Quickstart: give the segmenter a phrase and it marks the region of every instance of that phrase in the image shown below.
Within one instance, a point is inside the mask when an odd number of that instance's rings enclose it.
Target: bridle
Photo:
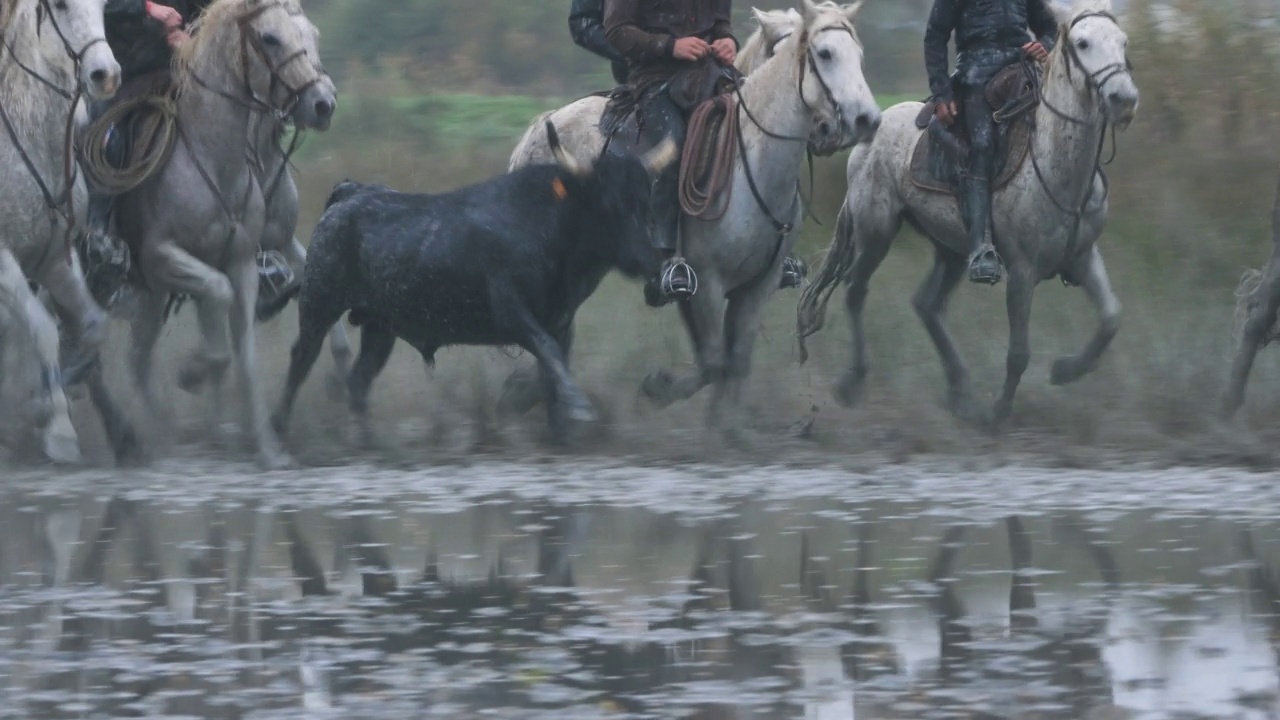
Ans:
[[[78,176],[78,167],[74,157],[75,112],[83,96],[83,88],[79,78],[84,56],[98,43],[107,44],[105,35],[92,38],[77,50],[70,41],[58,21],[49,0],[36,0],[36,30],[38,38],[47,19],[63,46],[66,55],[73,63],[72,75],[75,85],[74,92],[66,89],[20,60],[7,36],[0,39],[3,51],[14,64],[29,76],[69,102],[70,106],[65,124],[63,159],[64,166],[62,191],[55,195],[22,144],[7,112],[0,104],[0,120],[25,167],[35,181],[49,210],[61,216],[66,225],[65,247],[69,263],[75,226],[72,188]],[[49,243],[37,267],[43,267],[53,243]]]
[[[1114,125],[1105,116],[1105,87],[1108,82],[1132,71],[1132,64],[1126,55],[1124,61],[1112,63],[1092,72],[1085,68],[1070,34],[1080,22],[1092,18],[1103,18],[1119,26],[1119,21],[1112,13],[1104,11],[1086,11],[1074,17],[1064,32],[1060,42],[1065,59],[1065,70],[1068,80],[1074,82],[1073,67],[1080,72],[1084,78],[1086,86],[1098,103],[1104,107],[1104,120],[1099,131],[1100,135],[1095,162],[1095,174],[1101,178],[1103,185],[1103,199],[1109,196],[1109,181],[1103,168],[1114,160],[1118,150],[1116,142]],[[1030,155],[1034,172],[1044,192],[1059,210],[1073,218],[1073,229],[1066,257],[1073,257],[1078,240],[1079,227],[1092,192],[1091,182],[1078,207],[1074,209],[1058,199],[1047,183],[1032,142]],[[1043,83],[1034,71],[1029,69],[1028,73],[1034,83],[1038,100],[1053,115],[1070,124],[1078,126],[1088,126],[1093,121],[1088,118],[1077,118],[1055,107],[1045,96]],[[1101,160],[1108,132],[1112,140],[1112,153],[1106,161]],[[1030,113],[1027,120],[1034,132],[1035,124],[1034,113]]]
[[[192,68],[188,69],[194,82],[201,87],[253,112],[270,115],[278,122],[283,122],[293,111],[304,93],[322,81],[322,73],[300,86],[294,87],[282,75],[283,71],[295,62],[306,57],[306,48],[300,48],[278,64],[273,63],[269,51],[258,33],[253,30],[252,23],[268,11],[278,8],[286,9],[285,3],[277,1],[265,3],[238,16],[235,20],[240,35],[241,94],[214,87],[202,78]],[[252,83],[250,60],[251,49],[269,71],[269,86],[266,99],[260,98]],[[288,93],[278,108],[272,101],[281,87]]]
[[[279,8],[285,10],[291,17],[297,14],[289,12],[284,2],[276,0],[247,11],[234,19],[241,39],[239,50],[242,85],[240,94],[212,86],[190,66],[187,70],[195,84],[247,110],[253,115],[269,117],[273,121],[272,130],[278,139],[278,130],[282,129],[304,93],[323,80],[323,73],[317,72],[315,77],[302,85],[295,87],[282,76],[282,72],[293,63],[307,56],[306,48],[300,48],[278,64],[273,63],[269,51],[259,35],[252,27],[252,23],[268,11]],[[242,214],[235,211],[208,172],[200,162],[180,121],[175,117],[178,134],[203,181],[213,194],[229,221],[229,232],[219,265],[224,265]],[[269,71],[269,84],[266,100],[260,97],[254,88],[251,75],[250,50],[254,52]],[[281,148],[283,159],[280,170],[264,192],[264,201],[268,203],[293,154],[301,144],[301,132],[296,132],[288,149]],[[247,160],[261,172],[264,166],[251,127],[247,128],[247,147],[251,149]],[[280,87],[288,93],[279,108],[273,102]],[[246,207],[253,184],[249,183],[240,207]]]
[[[835,98],[830,86],[819,70],[810,38],[824,32],[846,32],[856,41],[856,35],[852,27],[846,23],[821,28],[811,33],[808,29],[802,31],[798,39],[800,50],[797,54],[799,65],[798,94],[806,109],[817,116],[819,111],[806,99],[804,91],[806,78],[809,74],[813,75],[836,116],[837,127],[843,123],[843,111]],[[742,134],[738,132],[738,149],[748,186],[758,207],[766,216],[779,236],[779,242],[772,261],[776,262],[782,246],[782,239],[794,229],[793,223],[780,221],[763,198],[757,186],[747,156],[747,149]],[[780,141],[809,143],[809,137],[785,135],[769,130],[757,119],[743,99],[740,87],[735,84],[734,89],[738,107],[758,130],[768,137]],[[777,47],[793,33],[785,33],[769,46],[767,56],[771,58],[776,54]],[[813,179],[812,153],[809,153],[811,192]],[[800,185],[797,179],[796,202],[801,200]]]

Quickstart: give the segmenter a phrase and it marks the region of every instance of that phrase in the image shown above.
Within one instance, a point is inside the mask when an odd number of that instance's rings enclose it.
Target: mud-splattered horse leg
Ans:
[[[708,385],[722,381],[726,367],[725,342],[725,316],[727,301],[722,283],[709,273],[702,275],[700,288],[696,295],[680,303],[681,315],[695,353],[697,368],[680,378],[665,369],[649,375],[642,384],[642,392],[658,407],[666,407],[677,401],[688,400]]]
[[[1232,367],[1229,382],[1221,410],[1224,417],[1229,418],[1234,417],[1244,403],[1246,388],[1252,368],[1265,336],[1275,324],[1280,303],[1280,243],[1273,248],[1272,256],[1263,272],[1262,280],[1246,300],[1248,312]]]
[[[838,401],[845,406],[854,406],[861,398],[869,368],[867,359],[865,329],[863,315],[871,278],[885,258],[901,225],[902,221],[886,203],[865,197],[865,192],[858,200],[869,207],[850,207],[848,198],[837,219],[836,242],[853,242],[856,248],[856,255],[847,279],[848,287],[845,301],[850,323],[853,345],[853,355],[850,367],[837,386],[836,395]],[[851,235],[853,240],[842,239],[839,235]]]
[[[959,353],[943,321],[949,299],[966,272],[965,258],[935,243],[935,255],[933,267],[913,299],[913,306],[936,349],[943,364],[948,390],[948,404],[952,412],[962,416],[971,413],[970,402],[970,388],[968,374]]]
[[[1095,245],[1090,253],[1077,262],[1078,270],[1074,275],[1083,278],[1084,289],[1098,311],[1099,325],[1094,335],[1080,353],[1059,358],[1054,362],[1051,373],[1051,382],[1057,386],[1072,383],[1095,370],[1102,356],[1118,332],[1122,310],[1120,302],[1114,292],[1100,251]]]

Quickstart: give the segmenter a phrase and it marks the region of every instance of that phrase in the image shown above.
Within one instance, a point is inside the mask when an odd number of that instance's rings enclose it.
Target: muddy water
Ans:
[[[897,718],[1276,717],[1280,710],[1280,559],[1277,493],[1270,475],[1203,471],[1049,472],[1029,468],[963,473],[922,464],[856,473],[831,469],[644,468],[590,464],[490,464],[413,470],[360,466],[259,475],[248,466],[176,461],[141,473],[6,474],[0,494],[0,718],[198,717],[203,718],[327,718],[496,717]]]

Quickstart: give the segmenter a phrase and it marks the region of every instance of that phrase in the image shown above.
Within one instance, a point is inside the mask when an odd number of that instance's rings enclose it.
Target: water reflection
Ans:
[[[1275,576],[1275,534],[1267,527],[1183,513],[1042,514],[975,524],[924,503],[748,502],[708,520],[598,504],[567,506],[497,497],[460,511],[436,513],[412,502],[344,502],[317,508],[228,499],[191,502],[12,491],[0,508],[0,718],[189,716],[206,718],[445,717],[934,718],[1277,717],[1280,585]]]

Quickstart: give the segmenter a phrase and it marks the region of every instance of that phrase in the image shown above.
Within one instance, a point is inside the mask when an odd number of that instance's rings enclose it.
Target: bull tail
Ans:
[[[799,301],[797,312],[797,336],[802,364],[808,361],[806,338],[818,332],[824,327],[826,310],[830,297],[837,287],[848,275],[852,268],[857,252],[853,229],[853,221],[846,201],[839,211],[832,243],[814,279],[805,289]]]

